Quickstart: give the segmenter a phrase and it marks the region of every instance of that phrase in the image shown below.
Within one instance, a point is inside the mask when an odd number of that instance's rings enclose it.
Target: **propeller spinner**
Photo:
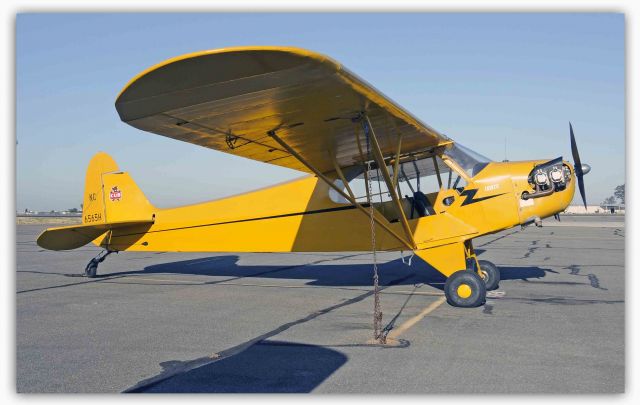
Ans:
[[[587,208],[584,183],[584,175],[590,172],[591,168],[588,164],[581,164],[579,153],[577,147],[573,130],[571,123],[570,123],[570,134],[571,146],[572,154],[574,162],[574,172],[578,183],[578,187],[580,192],[585,209]]]

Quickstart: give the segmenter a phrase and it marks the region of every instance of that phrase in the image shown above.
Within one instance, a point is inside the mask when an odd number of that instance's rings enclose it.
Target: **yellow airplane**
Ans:
[[[583,177],[591,168],[581,164],[571,126],[570,133],[574,165],[562,159],[509,162],[495,162],[477,154],[426,125],[337,62],[319,53],[291,47],[236,47],[192,53],[167,60],[140,73],[125,86],[115,102],[120,118],[135,128],[231,154],[304,172],[304,177],[264,189],[194,205],[163,209],[150,203],[127,172],[121,171],[112,158],[100,152],[91,159],[86,175],[82,225],[47,229],[36,240],[41,247],[53,250],[75,249],[91,242],[106,249],[86,266],[85,275],[95,277],[98,265],[111,251],[247,252],[411,251],[448,278],[443,289],[450,305],[471,308],[484,303],[487,290],[498,288],[500,270],[490,262],[476,259],[472,239],[520,225],[525,226],[563,211],[572,200],[577,182],[586,208]]]

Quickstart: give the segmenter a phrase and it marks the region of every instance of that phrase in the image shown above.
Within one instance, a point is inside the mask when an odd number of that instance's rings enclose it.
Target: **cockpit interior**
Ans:
[[[468,181],[482,171],[491,160],[457,143],[451,143],[421,152],[401,155],[398,162],[391,158],[387,164],[387,170],[392,178],[404,212],[408,220],[439,214],[433,209],[439,194],[444,190],[455,189],[459,194],[463,191]],[[380,169],[373,160],[368,165],[371,169],[367,171],[365,165],[356,165],[344,170],[344,177],[348,182],[348,186],[356,197],[356,201],[362,204],[367,204],[370,198],[374,207],[392,223],[399,220],[394,204]],[[336,192],[331,189],[330,196],[334,202],[347,203],[347,201]],[[335,183],[345,191],[347,187],[339,178]]]

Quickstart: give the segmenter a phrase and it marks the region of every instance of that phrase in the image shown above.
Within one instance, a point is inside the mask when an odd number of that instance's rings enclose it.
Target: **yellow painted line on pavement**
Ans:
[[[411,318],[406,321],[396,328],[393,329],[387,336],[388,339],[397,339],[401,334],[405,332],[412,327],[421,320],[440,306],[446,301],[446,297],[441,297],[435,301],[430,304],[418,314]]]

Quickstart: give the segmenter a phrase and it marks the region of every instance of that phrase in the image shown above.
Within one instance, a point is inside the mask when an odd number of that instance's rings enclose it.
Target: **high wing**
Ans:
[[[374,88],[338,63],[323,55],[298,48],[282,47],[235,47],[194,53],[167,60],[141,73],[127,84],[116,100],[116,108],[123,121],[139,129],[236,155],[310,173],[309,164],[322,173],[333,172],[336,164],[343,168],[362,163],[367,144],[357,117],[366,114],[376,134],[384,159],[397,155],[398,137],[402,137],[402,156],[424,152],[450,141],[447,137],[428,127]],[[272,130],[290,149],[285,148],[267,134]],[[300,156],[308,165],[301,163]]]

